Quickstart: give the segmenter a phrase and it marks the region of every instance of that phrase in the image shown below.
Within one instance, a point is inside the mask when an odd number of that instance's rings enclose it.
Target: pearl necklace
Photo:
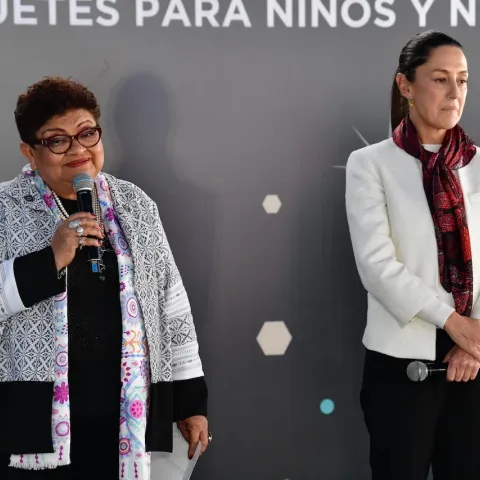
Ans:
[[[104,227],[102,220],[101,208],[100,205],[95,185],[94,190],[92,197],[93,197],[93,210],[99,224],[102,234],[106,233],[105,232]],[[70,216],[66,210],[57,194],[52,190],[52,193],[56,204],[59,210],[60,216],[62,220],[66,220]]]

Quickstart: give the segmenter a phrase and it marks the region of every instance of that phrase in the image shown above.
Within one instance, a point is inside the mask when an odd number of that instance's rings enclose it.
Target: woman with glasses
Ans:
[[[188,453],[191,457],[200,441],[202,454],[210,440],[207,427],[207,390],[188,298],[163,229],[156,204],[139,187],[103,172],[104,160],[99,106],[93,94],[82,85],[71,80],[49,77],[31,86],[18,99],[15,117],[21,141],[21,151],[29,163],[16,178],[0,186],[0,410],[3,414],[0,436],[0,476],[1,480],[26,479],[127,479],[150,480],[150,451],[172,451],[172,424],[176,424],[190,445]],[[92,193],[94,214],[78,211],[75,180],[82,173]],[[101,253],[100,271],[95,271],[89,262],[88,246],[96,246]]]

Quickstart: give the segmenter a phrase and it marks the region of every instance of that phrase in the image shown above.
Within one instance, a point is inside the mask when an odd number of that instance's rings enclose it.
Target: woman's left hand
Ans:
[[[177,424],[180,431],[185,439],[189,444],[188,458],[190,459],[193,457],[199,441],[202,443],[201,454],[204,453],[208,445],[208,422],[206,417],[202,416],[194,416],[184,420],[178,421]]]
[[[456,382],[464,381],[475,380],[477,376],[480,366],[480,364],[474,357],[457,346],[455,346],[450,351],[445,358],[443,362],[448,363],[447,376],[447,381],[458,381]]]

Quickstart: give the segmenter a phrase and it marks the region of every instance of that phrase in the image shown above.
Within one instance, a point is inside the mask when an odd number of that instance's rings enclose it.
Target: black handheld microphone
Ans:
[[[406,373],[408,377],[411,381],[418,382],[424,381],[427,377],[440,374],[440,375],[444,375],[448,368],[448,363],[433,362],[429,362],[425,363],[420,361],[412,361],[407,367]]]
[[[73,181],[73,186],[74,190],[77,194],[77,203],[79,212],[86,212],[94,214],[93,205],[93,197],[92,193],[94,188],[94,180],[87,174],[83,173],[76,176]],[[100,248],[96,246],[86,246],[88,254],[88,261],[91,265],[92,272],[99,273],[101,269],[102,261],[102,256]]]

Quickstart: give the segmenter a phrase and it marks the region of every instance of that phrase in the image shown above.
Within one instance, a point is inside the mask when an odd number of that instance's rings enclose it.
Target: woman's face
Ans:
[[[443,46],[432,50],[428,61],[416,69],[414,82],[409,83],[401,73],[397,80],[400,90],[405,97],[413,99],[413,105],[409,109],[410,119],[421,129],[431,129],[439,131],[444,131],[453,127],[459,122],[462,115],[467,91],[467,84],[468,74],[466,57],[460,48],[453,46]]]
[[[72,185],[73,178],[80,173],[86,173],[94,179],[104,166],[104,152],[101,139],[95,146],[85,147],[74,139],[69,149],[64,153],[55,153],[45,145],[35,145],[35,149],[22,143],[21,148],[22,152],[28,159],[32,168],[37,170],[44,181],[54,192],[61,196],[74,198],[75,196]],[[81,133],[81,143],[89,145],[98,133],[91,127],[96,127],[97,123],[91,113],[86,110],[79,109],[68,112],[60,116],[52,117],[39,129],[36,135],[37,140],[44,140],[49,139],[49,144],[54,151],[64,151],[68,146],[68,142],[60,135],[76,135]]]

